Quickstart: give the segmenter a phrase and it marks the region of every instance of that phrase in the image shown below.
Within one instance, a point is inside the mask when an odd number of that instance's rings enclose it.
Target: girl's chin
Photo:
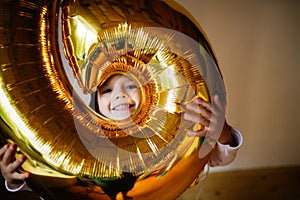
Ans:
[[[132,114],[133,113],[128,110],[125,111],[114,111],[112,114],[111,119],[116,120],[123,120],[129,118]]]

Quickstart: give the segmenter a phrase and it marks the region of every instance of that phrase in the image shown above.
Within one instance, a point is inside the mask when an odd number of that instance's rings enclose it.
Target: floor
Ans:
[[[238,171],[209,173],[205,180],[200,182],[195,186],[189,189],[178,198],[178,200],[232,200],[273,200],[300,200],[300,166],[296,166],[294,167],[288,167],[272,168],[248,170]],[[0,193],[1,199],[12,199],[10,200],[18,199],[29,200],[39,199],[35,193],[29,192],[25,192],[9,193],[4,190],[3,181],[1,176],[1,186]],[[70,195],[68,199],[73,199]]]
[[[188,200],[192,199],[203,200],[275,200],[300,200],[300,165],[295,167],[288,167],[272,168],[248,170],[243,171],[221,172],[209,173],[205,181],[202,185],[198,185],[190,189],[183,195],[180,200]]]

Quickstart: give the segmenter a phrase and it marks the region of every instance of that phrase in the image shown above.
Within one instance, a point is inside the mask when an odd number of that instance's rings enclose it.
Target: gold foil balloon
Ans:
[[[48,187],[65,188],[64,192],[79,195],[81,187],[94,188],[94,184],[102,186],[102,194],[85,198],[108,199],[109,194],[101,184],[106,183],[112,188],[113,184],[107,182],[129,180],[123,177],[128,175],[135,180],[125,194],[136,199],[174,199],[187,189],[198,176],[209,159],[209,152],[199,159],[199,150],[202,146],[200,138],[186,137],[186,130],[196,126],[182,118],[185,104],[197,97],[210,101],[210,96],[215,93],[221,94],[222,100],[225,101],[225,92],[215,57],[209,43],[201,29],[185,10],[173,1],[137,1],[89,0],[15,1],[6,0],[0,2],[0,84],[1,136],[5,142],[18,142],[21,151],[29,157],[23,168],[33,174],[31,179]],[[137,88],[140,100],[134,112],[126,119],[112,119],[100,113],[97,109],[97,90],[115,75],[124,76],[133,81]],[[83,186],[77,179],[89,184]],[[117,199],[123,199],[119,193]],[[116,189],[117,193],[122,190]]]

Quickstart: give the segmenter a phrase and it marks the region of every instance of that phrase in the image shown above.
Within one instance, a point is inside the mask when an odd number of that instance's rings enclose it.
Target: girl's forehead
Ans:
[[[125,82],[132,81],[134,80],[129,77],[125,75],[120,74],[116,74],[114,75],[113,75],[106,80],[100,87],[111,84],[115,84],[117,82]]]

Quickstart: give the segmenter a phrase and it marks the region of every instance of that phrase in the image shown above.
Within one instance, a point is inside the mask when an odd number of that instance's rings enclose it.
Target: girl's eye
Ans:
[[[112,89],[106,88],[108,89],[105,89],[100,93],[104,94],[112,92]]]
[[[137,85],[134,84],[126,86],[126,89],[136,89],[137,87]]]

